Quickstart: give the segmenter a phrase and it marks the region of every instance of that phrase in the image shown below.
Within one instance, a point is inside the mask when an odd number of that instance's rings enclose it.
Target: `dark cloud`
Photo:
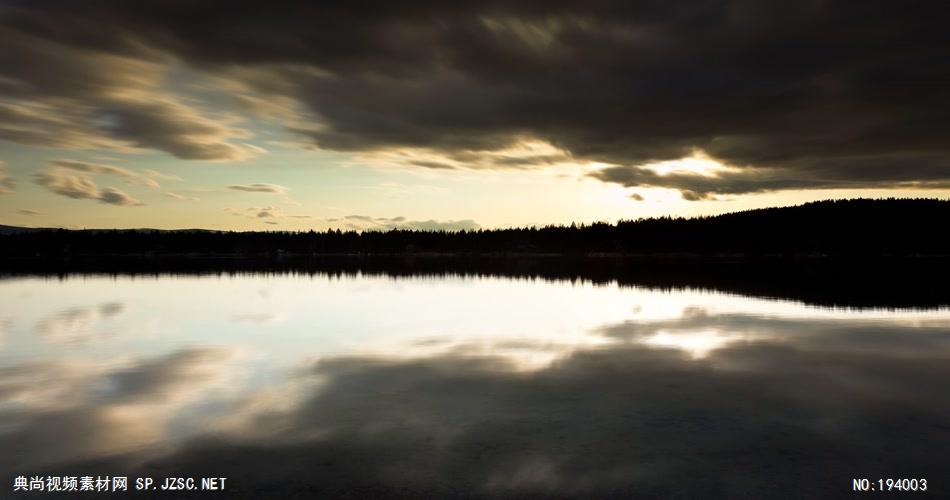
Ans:
[[[43,97],[29,107],[7,102],[0,112],[17,118],[0,127],[1,136],[22,142],[122,141],[132,146],[158,148],[186,158],[230,158],[239,155],[228,138],[240,136],[189,115],[181,103],[139,92],[133,100],[103,89],[141,88],[140,78],[159,72],[169,58],[221,79],[243,108],[283,120],[290,130],[323,148],[367,152],[406,148],[423,148],[444,158],[409,161],[428,168],[454,168],[457,156],[492,154],[525,140],[544,140],[579,161],[601,161],[614,166],[592,176],[622,185],[680,189],[688,199],[789,188],[946,187],[950,177],[950,142],[943,124],[950,118],[950,36],[945,26],[946,7],[940,3],[812,1],[777,4],[749,0],[538,2],[474,2],[462,6],[429,2],[374,2],[344,6],[292,2],[265,9],[252,0],[231,2],[228,9],[190,2],[100,0],[76,5],[67,2],[37,1],[8,3],[0,15],[6,50],[0,58],[5,94]],[[720,175],[658,175],[642,165],[689,156],[697,149],[737,169]],[[39,109],[52,98],[79,99],[101,110],[97,121],[77,107]],[[491,160],[492,167],[544,165],[555,159],[540,155]],[[63,123],[104,123],[96,130],[67,130]]]
[[[344,219],[349,220],[361,221],[368,222],[372,222],[375,220],[373,217],[362,215],[348,215],[344,217]]]
[[[125,140],[134,147],[154,149],[167,152],[182,159],[211,160],[242,160],[261,153],[262,149],[246,144],[235,144],[227,141],[232,138],[249,138],[249,133],[231,128],[226,124],[204,116],[193,108],[173,98],[157,99],[153,96],[144,97],[113,102],[106,112],[110,123],[104,127],[111,136]]]
[[[36,211],[37,210],[25,209],[20,209],[16,212],[21,215],[33,216],[38,215],[42,215],[42,212]]]
[[[164,177],[164,174],[155,171],[143,172],[137,172],[126,168],[103,164],[94,163],[72,160],[54,160],[47,163],[51,166],[85,173],[98,174],[106,174],[115,175],[124,178],[128,184],[136,185],[140,185],[152,188],[156,188],[160,187],[159,183],[153,177]]]
[[[122,206],[141,206],[145,204],[136,199],[117,189],[109,187],[105,187],[100,194],[99,201],[103,203]]]
[[[427,168],[436,169],[453,169],[457,167],[449,163],[445,162],[425,160],[412,160],[408,162],[413,165]]]
[[[57,194],[76,199],[94,199],[103,203],[121,206],[140,206],[144,204],[120,190],[110,187],[100,189],[96,183],[88,174],[98,174],[113,175],[124,179],[127,184],[156,188],[161,187],[155,178],[170,179],[176,179],[176,177],[149,170],[140,172],[116,166],[72,160],[53,160],[46,163],[48,167],[34,175],[34,181],[38,184]]]
[[[288,188],[274,184],[260,183],[253,183],[255,184],[241,185],[231,185],[227,186],[228,189],[240,191],[251,192],[276,193],[282,194],[287,192]]]
[[[396,217],[387,218],[383,217],[378,217],[374,219],[377,222],[393,222],[398,223],[405,222],[406,218],[402,216],[398,216]]]
[[[614,166],[591,172],[590,176],[606,182],[612,182],[632,187],[657,187],[678,189],[685,200],[694,201],[711,198],[718,194],[739,194],[788,189],[865,188],[950,188],[950,163],[940,158],[930,158],[930,165],[918,164],[916,168],[898,160],[867,157],[864,161],[856,160],[845,162],[821,162],[816,159],[814,165],[799,164],[798,168],[792,166],[768,168],[735,168],[707,173],[675,172],[661,174],[648,167],[638,166]]]
[[[42,170],[34,175],[34,182],[52,192],[69,198],[98,200],[102,203],[120,206],[143,206],[142,202],[115,188],[109,187],[101,189],[89,176],[64,168],[53,167]]]
[[[37,184],[45,187],[54,193],[74,199],[98,199],[100,195],[98,187],[92,180],[84,176],[68,174],[56,171],[43,171],[35,174],[34,179]]]
[[[158,49],[147,48],[130,38],[125,38],[124,47],[96,47],[94,38],[102,38],[94,32],[83,34],[84,21],[77,19],[75,35],[85,41],[57,39],[27,20],[33,13],[22,10],[21,6],[5,4],[0,10],[0,36],[5,42],[0,57],[0,138],[28,145],[76,149],[108,149],[130,152],[145,149],[158,149],[183,159],[218,160],[240,160],[260,153],[260,148],[235,142],[248,137],[247,131],[232,126],[236,119],[231,116],[215,116],[190,103],[169,89],[168,80],[173,60]],[[41,10],[48,6],[34,5]]]
[[[546,143],[524,137],[514,139],[502,149],[492,150],[441,150],[435,153],[429,152],[425,155],[431,159],[421,159],[414,156],[415,152],[402,150],[390,151],[385,149],[377,153],[363,156],[367,161],[380,161],[412,166],[417,166],[433,169],[516,169],[539,168],[561,164],[577,165],[569,151],[560,150]]]

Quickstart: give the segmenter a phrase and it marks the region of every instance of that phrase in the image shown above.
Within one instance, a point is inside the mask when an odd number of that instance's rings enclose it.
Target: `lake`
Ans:
[[[447,497],[827,498],[852,495],[853,479],[926,479],[931,496],[945,490],[950,448],[950,309],[940,304],[845,307],[689,286],[642,286],[610,280],[561,279],[477,273],[439,274],[237,272],[204,274],[84,274],[8,276],[0,282],[0,464],[6,497],[17,477],[119,476],[137,479],[225,477],[226,497]],[[183,494],[158,490],[168,499]]]

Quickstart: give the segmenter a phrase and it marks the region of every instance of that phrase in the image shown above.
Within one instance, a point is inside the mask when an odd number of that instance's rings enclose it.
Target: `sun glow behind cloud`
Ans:
[[[717,177],[719,174],[738,171],[742,169],[728,166],[710,157],[700,150],[696,150],[690,156],[675,160],[656,162],[646,164],[641,167],[652,171],[659,175],[664,176],[674,174],[696,175],[706,177]]]

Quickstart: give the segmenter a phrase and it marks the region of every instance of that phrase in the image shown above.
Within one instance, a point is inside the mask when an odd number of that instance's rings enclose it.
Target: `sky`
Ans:
[[[215,2],[90,0],[0,0],[0,224],[27,226],[193,228],[248,230],[369,229],[466,229],[593,222],[666,215],[691,216],[841,197],[950,197],[950,30],[945,29],[946,9],[940,2],[828,1],[773,2],[749,0],[625,1],[348,2],[335,6],[317,2]]]

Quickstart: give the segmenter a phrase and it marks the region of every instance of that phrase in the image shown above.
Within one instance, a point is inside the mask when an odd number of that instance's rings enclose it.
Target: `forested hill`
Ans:
[[[950,255],[950,201],[930,199],[856,199],[814,202],[798,206],[752,210],[710,217],[688,218],[655,218],[586,225],[451,232],[396,230],[384,232],[222,232],[198,230],[168,231],[144,230],[64,230],[60,229],[17,231],[8,228],[0,234],[0,257],[32,257],[49,258],[102,255],[234,255],[249,256],[285,254],[634,254],[851,255]]]

